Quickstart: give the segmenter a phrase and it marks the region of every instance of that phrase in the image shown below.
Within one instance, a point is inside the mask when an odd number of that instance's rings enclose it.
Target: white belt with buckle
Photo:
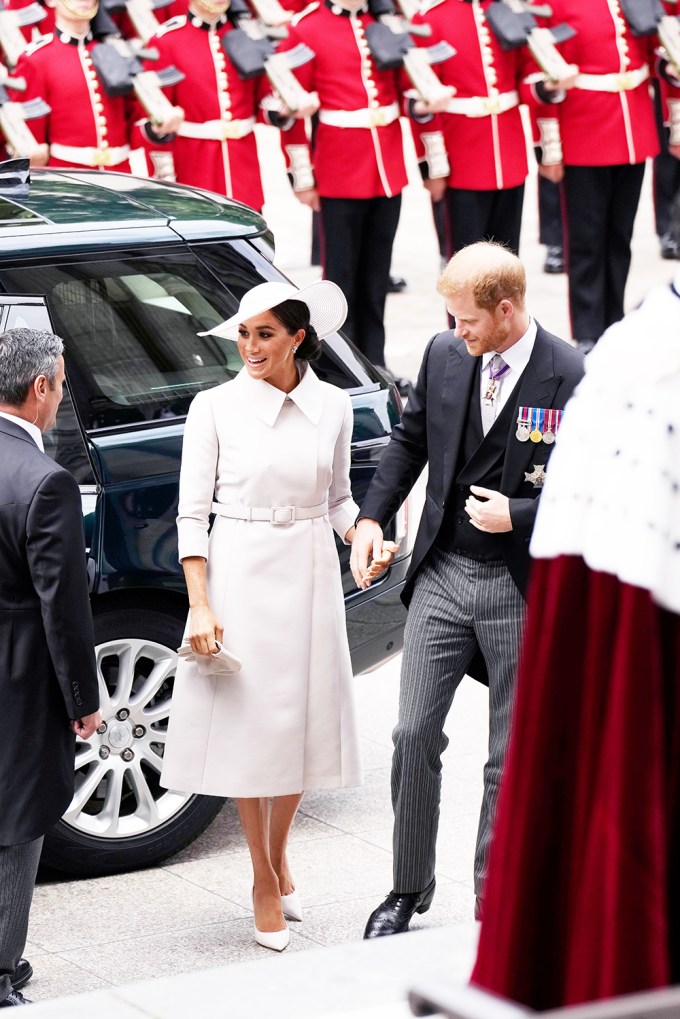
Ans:
[[[614,93],[634,90],[649,78],[650,72],[647,64],[630,71],[619,73],[597,74],[579,73],[576,78],[575,87],[581,90]]]
[[[66,145],[54,142],[50,146],[50,154],[54,157],[63,161],[89,167],[112,167],[120,164],[129,159],[131,149],[129,145],[108,148],[82,147]]]
[[[395,102],[387,106],[383,106],[353,110],[339,110],[319,109],[319,121],[324,124],[342,128],[371,128],[389,125],[400,118],[399,104]]]
[[[254,131],[256,120],[255,116],[247,119],[229,121],[223,120],[214,120],[203,122],[193,122],[183,121],[177,132],[178,136],[186,138],[221,141],[241,139]]]
[[[214,502],[212,506],[212,512],[224,517],[252,522],[266,522],[276,526],[292,524],[299,520],[311,519],[325,516],[328,512],[328,502],[309,507],[297,507],[293,505],[287,505],[268,507],[235,506]]]
[[[467,97],[454,97],[449,100],[446,107],[446,113],[458,114],[471,118],[480,118],[503,113],[519,105],[519,93],[514,90],[486,97],[481,96]]]

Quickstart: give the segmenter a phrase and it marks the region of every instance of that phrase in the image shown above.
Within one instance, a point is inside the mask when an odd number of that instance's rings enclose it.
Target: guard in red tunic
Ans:
[[[315,57],[294,72],[305,89],[319,94],[319,123],[311,147],[304,125],[298,121],[281,135],[287,164],[297,198],[313,209],[321,209],[323,275],[340,286],[347,297],[349,310],[344,330],[374,365],[385,366],[384,302],[388,291],[391,253],[399,219],[402,191],[407,182],[400,122],[403,95],[410,87],[401,70],[379,70],[370,50],[365,30],[376,21],[361,0],[344,0],[340,3],[324,2],[311,4],[293,23],[281,52],[303,43],[313,51]],[[408,100],[409,111],[431,122],[432,116],[426,108]]]
[[[18,100],[42,97],[52,109],[48,116],[31,121],[30,127],[40,145],[38,152],[32,155],[32,164],[59,167],[94,168],[130,172],[130,130],[134,109],[133,102],[124,97],[111,97],[106,93],[93,64],[92,51],[99,44],[93,36],[89,26],[99,7],[90,0],[55,0],[55,32],[30,45],[17,65],[16,74],[25,78],[27,83],[26,92],[17,94]]]
[[[158,137],[160,133],[146,128],[153,148],[171,144],[177,181],[218,192],[261,211],[264,200],[254,129],[259,115],[275,126],[284,121],[278,118],[279,103],[273,100],[268,80],[263,74],[244,80],[225,51],[223,41],[236,28],[228,18],[229,0],[192,0],[187,16],[179,16],[166,23],[148,45],[161,54],[157,66],[173,65],[185,75],[184,80],[165,91],[172,103],[184,110],[184,118],[174,138]],[[148,62],[148,70],[154,70],[154,63]]]
[[[486,11],[496,0],[432,0],[413,21],[430,27],[431,35],[417,38],[418,45],[429,46],[444,41],[455,47],[456,54],[436,67],[443,83],[456,90],[440,119],[450,166],[448,181],[425,181],[435,200],[444,195],[446,203],[449,254],[475,241],[494,239],[505,244],[516,253],[519,245],[525,179],[528,171],[526,139],[520,111],[520,101],[533,101],[536,96],[527,78],[533,65],[526,47],[504,50],[486,18]],[[414,130],[419,160],[427,155],[429,128]]]
[[[567,21],[577,33],[561,47],[564,57],[580,67],[575,86],[556,107],[564,156],[564,183],[567,229],[567,263],[572,334],[584,351],[589,350],[608,326],[622,318],[624,310],[624,292],[630,264],[630,244],[643,178],[646,159],[657,154],[659,148],[649,81],[654,68],[658,37],[634,35],[620,0],[551,0],[553,22]]]

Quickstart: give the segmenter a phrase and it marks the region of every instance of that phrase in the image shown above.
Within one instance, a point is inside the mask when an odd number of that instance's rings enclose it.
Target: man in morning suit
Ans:
[[[88,594],[80,496],[75,479],[43,453],[42,433],[54,425],[64,383],[63,343],[51,333],[17,328],[0,335],[0,703],[0,1008],[29,1004],[15,985],[31,977],[30,965],[21,957],[26,941],[29,912],[44,833],[60,819],[74,794],[75,735],[88,740],[101,722],[93,634]]]
[[[492,822],[506,746],[529,565],[529,543],[547,463],[562,409],[583,374],[583,355],[536,324],[525,308],[526,276],[520,259],[499,244],[482,242],[461,249],[446,266],[437,287],[456,322],[456,329],[435,335],[427,347],[416,384],[362,504],[352,551],[352,571],[359,586],[365,588],[368,557],[382,554],[382,526],[401,505],[425,466],[429,467],[426,500],[402,597],[409,610],[404,642],[398,723],[393,734],[392,797],[394,813],[394,889],[370,916],[364,937],[370,938],[405,931],[414,914],[428,910],[435,890],[435,855],[440,795],[441,754],[449,743],[442,729],[456,690],[466,672],[487,674],[489,689],[489,756],[484,771],[484,790],[475,857],[475,915],[481,915],[483,887]]]

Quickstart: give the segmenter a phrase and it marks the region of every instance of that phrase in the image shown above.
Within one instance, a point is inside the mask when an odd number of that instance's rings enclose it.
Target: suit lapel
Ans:
[[[563,376],[555,374],[553,349],[547,341],[545,331],[538,325],[537,336],[530,359],[512,397],[514,404],[513,420],[517,419],[520,406],[531,407],[551,407]],[[524,479],[524,474],[536,453],[536,446],[531,442],[520,442],[516,436],[516,429],[512,426],[509,431],[501,485],[501,490],[507,494],[515,492]]]
[[[450,344],[444,377],[441,403],[444,432],[444,450],[443,495],[446,496],[450,489],[458,459],[466,420],[471,388],[478,377],[480,358],[470,356],[461,341],[454,341]]]

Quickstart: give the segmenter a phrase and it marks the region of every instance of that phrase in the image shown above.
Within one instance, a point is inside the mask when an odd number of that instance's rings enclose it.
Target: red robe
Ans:
[[[500,795],[483,904],[483,920],[473,982],[498,994],[540,1010],[680,983],[680,535],[680,413],[676,396],[680,375],[680,297],[661,287],[637,310],[609,329],[586,360],[586,377],[567,408],[550,466],[532,542],[534,564],[510,745]],[[634,356],[643,335],[655,335],[655,356],[642,362]]]

